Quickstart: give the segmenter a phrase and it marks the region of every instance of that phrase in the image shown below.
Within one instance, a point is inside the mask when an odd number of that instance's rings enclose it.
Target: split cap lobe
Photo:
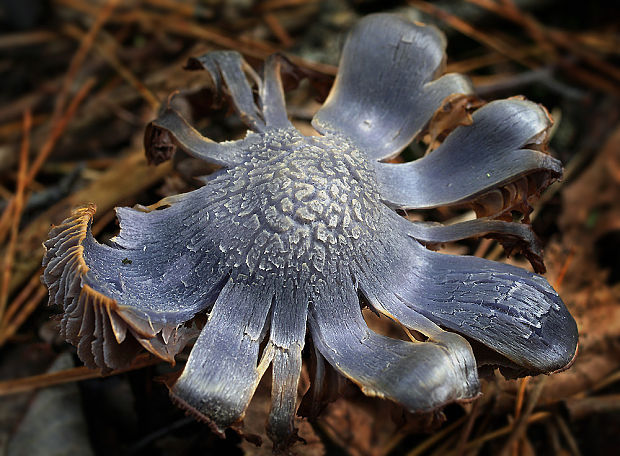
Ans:
[[[472,87],[467,78],[456,74],[448,74],[434,80],[443,69],[446,42],[443,35],[435,27],[416,24],[392,14],[374,14],[363,19],[354,27],[347,39],[343,50],[335,83],[327,99],[312,121],[313,126],[324,135],[334,134],[347,136],[373,160],[384,159],[395,156],[411,142],[449,95],[472,93]]]
[[[466,203],[488,191],[532,173],[541,172],[549,174],[555,179],[562,175],[561,163],[547,154],[533,149],[542,143],[551,122],[545,110],[534,103],[519,99],[510,99],[492,102],[477,110],[473,115],[473,124],[456,128],[435,151],[420,159],[403,164],[376,163],[376,171],[382,197],[389,206],[405,209],[419,209]]]

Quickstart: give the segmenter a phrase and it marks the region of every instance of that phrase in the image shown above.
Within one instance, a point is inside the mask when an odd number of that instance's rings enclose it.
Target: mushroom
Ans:
[[[220,167],[195,191],[165,198],[151,207],[117,208],[121,232],[106,245],[96,242],[90,231],[95,207],[83,207],[51,231],[43,264],[51,303],[65,307],[60,329],[87,366],[114,370],[127,364],[141,347],[169,362],[199,332],[182,373],[170,390],[175,402],[219,431],[239,425],[263,373],[272,368],[272,404],[267,428],[277,450],[295,442],[294,418],[306,336],[314,346],[318,366],[331,365],[339,374],[355,382],[364,393],[393,400],[412,412],[433,411],[451,402],[471,400],[480,393],[478,370],[484,363],[501,366],[506,376],[533,375],[566,369],[576,355],[577,326],[557,293],[542,276],[510,265],[474,257],[441,254],[425,245],[490,234],[527,253],[538,271],[543,269],[539,248],[529,225],[504,220],[511,210],[523,207],[563,172],[559,162],[543,151],[551,121],[543,107],[523,99],[496,100],[474,111],[470,124],[456,127],[436,150],[417,160],[403,164],[386,163],[416,138],[447,97],[472,94],[470,82],[459,74],[441,75],[446,40],[438,30],[388,14],[373,14],[360,21],[347,38],[333,89],[311,123],[321,135],[304,137],[287,119],[281,76],[282,56],[269,57],[260,77],[235,52],[217,51],[189,61],[190,69],[205,68],[219,93],[227,92],[237,113],[251,130],[242,140],[217,143],[205,138],[172,108],[168,108],[147,128],[146,149],[173,147]],[[452,225],[408,221],[394,210],[470,204],[484,217]],[[425,336],[423,341],[396,340],[371,331],[362,316],[359,293],[372,309]],[[326,369],[319,368],[313,382],[313,397],[320,397]],[[476,361],[470,340],[497,355]],[[191,322],[199,314],[209,315],[201,330]],[[257,103],[246,73],[258,87]]]

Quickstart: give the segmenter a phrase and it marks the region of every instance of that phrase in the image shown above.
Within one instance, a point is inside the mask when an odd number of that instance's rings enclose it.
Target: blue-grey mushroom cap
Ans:
[[[217,90],[228,94],[237,113],[251,130],[242,140],[217,143],[202,136],[177,112],[169,107],[147,128],[146,149],[164,144],[221,167],[198,190],[164,199],[151,207],[117,208],[121,232],[106,245],[97,242],[90,232],[95,206],[82,207],[49,233],[43,265],[51,303],[64,307],[61,330],[87,366],[113,370],[126,366],[142,348],[169,362],[196,335],[188,361],[170,391],[177,403],[218,430],[239,425],[262,375],[272,367],[272,404],[267,431],[278,449],[295,442],[294,420],[305,340],[313,343],[317,360],[357,384],[364,393],[396,401],[412,412],[431,411],[451,402],[469,400],[479,395],[478,365],[469,340],[495,351],[504,365],[525,374],[548,373],[566,368],[576,355],[577,326],[556,292],[543,277],[520,268],[475,257],[441,254],[426,246],[486,234],[526,253],[538,272],[543,270],[540,248],[529,225],[504,220],[507,212],[527,202],[563,172],[559,162],[543,151],[551,121],[543,107],[520,98],[494,101],[473,112],[470,124],[455,127],[436,150],[415,161],[399,164],[385,163],[417,138],[447,97],[473,93],[468,79],[456,74],[442,75],[445,39],[435,28],[412,23],[391,14],[367,16],[353,29],[345,45],[337,78],[326,102],[312,120],[320,136],[303,136],[287,119],[281,78],[282,56],[271,56],[259,75],[236,52],[218,51],[190,60],[189,69],[205,69]],[[420,209],[451,205],[483,207],[483,218],[451,225],[407,221],[394,209]],[[402,341],[377,334],[367,326],[361,311],[360,294],[372,309],[425,336],[423,341]],[[316,369],[313,394],[322,388],[325,369]],[[201,330],[194,322],[199,313],[209,316]]]

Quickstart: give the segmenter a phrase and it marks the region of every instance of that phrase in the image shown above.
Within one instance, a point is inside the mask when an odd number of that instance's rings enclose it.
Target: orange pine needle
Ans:
[[[516,399],[515,408],[515,419],[518,419],[520,417],[524,401],[526,388],[529,381],[530,377],[525,377],[519,380],[519,387],[518,394]]]
[[[566,274],[571,264],[575,254],[575,252],[572,248],[562,265],[554,284],[554,288],[559,289],[562,285]]]
[[[5,256],[3,264],[2,285],[0,292],[0,327],[4,325],[4,315],[8,299],[8,291],[10,282],[20,223],[24,200],[24,192],[27,184],[28,162],[28,154],[30,147],[30,134],[32,126],[32,116],[30,110],[26,110],[23,119],[23,137],[20,152],[19,165],[16,194],[12,201],[12,209],[7,208],[11,215],[11,224],[10,239]]]
[[[72,58],[64,78],[62,87],[56,101],[53,118],[58,118],[63,110],[67,100],[70,88],[74,81],[77,74],[94,42],[97,35],[109,18],[118,4],[120,0],[109,0],[106,4],[102,6],[95,16],[95,20],[81,42],[79,47]]]
[[[41,283],[40,277],[43,271],[42,268],[35,273],[24,287],[12,301],[7,308],[4,319],[8,322],[12,319],[17,312],[24,304],[28,298],[32,295],[34,291]],[[0,333],[0,339],[3,337]]]
[[[496,38],[477,29],[459,17],[444,10],[429,2],[418,0],[409,0],[409,3],[427,14],[431,14],[449,25],[456,30],[465,35],[525,66],[532,69],[538,67],[518,53],[515,53],[513,47],[506,43]]]
[[[17,313],[14,319],[4,325],[0,337],[0,347],[10,338],[14,335],[21,326],[38,306],[43,298],[47,296],[47,289],[42,285],[40,285],[33,297],[26,302],[23,306],[18,308]]]
[[[55,372],[36,375],[19,379],[9,380],[0,382],[0,396],[3,396],[31,391],[42,388],[89,379],[117,375],[122,373],[139,369],[162,362],[162,360],[149,355],[145,355],[137,358],[128,368],[113,371],[105,375],[99,370],[94,370],[83,366]]]

